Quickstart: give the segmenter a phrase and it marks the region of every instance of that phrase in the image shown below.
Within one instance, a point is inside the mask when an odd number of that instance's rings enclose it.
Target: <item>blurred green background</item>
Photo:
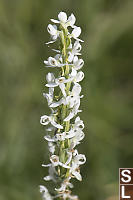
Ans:
[[[48,163],[48,154],[46,142],[42,139],[45,133],[44,129],[39,123],[40,116],[48,112],[47,102],[42,95],[44,90],[45,76],[48,70],[44,67],[43,60],[51,55],[51,51],[43,44],[49,40],[49,36],[46,29],[51,17],[57,19],[58,12],[63,11],[69,14],[74,13],[77,18],[77,25],[82,27],[83,32],[81,38],[85,41],[83,45],[82,56],[85,61],[83,70],[85,73],[85,78],[82,84],[84,97],[81,107],[83,111],[80,115],[85,123],[85,130],[86,136],[83,143],[79,146],[79,151],[86,154],[87,158],[87,163],[81,169],[83,176],[83,182],[75,181],[75,186],[74,193],[79,195],[81,200],[118,200],[118,167],[133,167],[133,128],[132,124],[133,116],[133,58],[133,0],[44,0],[0,0],[0,100],[0,120],[1,124],[0,147],[0,200],[42,200],[38,190],[38,185],[43,183],[42,177],[47,174],[47,170],[41,167],[43,160]]]

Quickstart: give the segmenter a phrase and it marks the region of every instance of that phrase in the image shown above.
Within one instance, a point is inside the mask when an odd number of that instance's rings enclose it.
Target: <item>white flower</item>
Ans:
[[[80,41],[75,41],[75,42],[71,51],[68,52],[69,56],[68,57],[68,61],[71,62],[72,62],[72,59],[73,61],[74,56],[81,55],[80,52],[82,47],[81,46],[79,42]]]
[[[59,141],[64,141],[66,139],[70,139],[74,137],[75,135],[75,134],[71,129],[69,132],[57,133],[55,136],[56,139],[54,140]]]
[[[64,168],[68,169],[71,167],[69,166],[68,166],[63,163],[59,161],[59,157],[56,155],[52,155],[50,158],[51,163],[46,165],[44,164],[41,165],[44,167],[48,167],[52,166],[55,167],[60,166]]]
[[[71,195],[70,192],[71,191],[67,191],[58,195],[55,196],[58,197],[62,197],[63,200],[68,200],[66,199],[73,200],[80,200],[77,198],[79,197],[75,195]]]
[[[76,145],[80,144],[80,141],[83,140],[83,139],[85,135],[83,131],[82,132],[82,128],[76,127],[75,127],[71,128],[71,129],[66,135],[65,133],[64,139],[70,139],[70,143],[71,143],[70,149],[73,149]]]
[[[79,119],[81,118],[79,117],[78,116],[75,120],[75,124],[73,124],[71,129],[66,136],[66,138],[69,138],[71,142],[70,142],[71,144],[70,149],[73,149],[76,145],[80,144],[80,142],[84,137],[85,135],[83,131],[82,131],[84,127],[83,121]]]
[[[50,56],[47,61],[46,59],[44,62],[47,68],[48,67],[62,67],[66,65],[68,65],[68,63],[62,63],[62,58],[60,54],[57,54],[54,58]]]
[[[57,23],[66,23],[67,19],[67,16],[65,12],[60,12],[58,15],[58,19],[60,20],[57,20],[51,19],[52,22]]]
[[[56,155],[52,155],[50,158],[50,160],[53,165],[54,167],[55,165],[55,167],[59,165],[59,157]]]
[[[66,140],[64,139],[69,139],[73,138],[76,134],[76,130],[75,132],[72,128],[69,132],[55,133],[57,134],[53,137],[49,137],[51,136],[49,135],[44,136],[45,140],[46,140],[50,143],[51,143],[53,144],[50,144],[50,146],[54,146],[53,143],[53,142],[62,141]]]
[[[81,28],[79,27],[75,27],[73,31],[72,30],[72,35],[75,40],[76,37],[76,39],[80,36],[81,32]]]
[[[82,98],[83,96],[80,97],[79,94],[81,90],[81,86],[78,84],[77,83],[81,81],[84,77],[84,73],[82,72],[78,72],[74,69],[72,69],[72,71],[70,75],[70,78],[66,79],[63,77],[61,77],[55,80],[55,83],[50,83],[45,85],[48,87],[54,87],[59,86],[61,90],[63,95],[65,96],[57,102],[52,102],[50,106],[52,108],[60,106],[62,104],[66,105],[70,104],[70,108],[72,108],[72,106],[74,110],[79,107],[80,103],[80,98]],[[72,90],[72,91],[69,96],[66,97],[65,87],[65,83],[70,82],[73,81],[75,84]],[[75,109],[74,106],[74,104],[75,105]]]
[[[54,135],[54,137],[49,136],[51,135],[47,135],[43,137],[46,139],[44,140],[47,140],[49,142],[56,142],[57,140]]]
[[[58,165],[63,167],[69,169],[70,167],[64,164],[59,161],[59,157],[56,155],[52,155],[50,158],[51,163],[55,166],[59,166]]]
[[[44,186],[40,185],[40,191],[42,194],[43,199],[46,200],[52,200],[53,199],[51,195],[49,194],[48,189]]]
[[[55,77],[53,73],[49,73],[46,75],[46,79],[48,83],[50,82],[54,82],[55,78]]]
[[[72,107],[72,110],[69,114],[64,120],[64,121],[68,121],[74,117],[78,112],[82,112],[79,110],[78,109],[80,105],[80,98],[84,97],[82,96],[80,96],[81,88],[81,87],[78,83],[74,83],[76,84],[74,85],[71,93],[69,97],[68,96],[69,100],[68,99],[70,106],[71,109]]]
[[[78,41],[83,42],[84,42],[84,41],[78,38],[80,36],[81,32],[81,28],[76,26],[75,26],[71,34],[70,33],[70,37],[71,37]]]
[[[61,98],[58,102],[54,102],[49,106],[52,108],[60,106],[61,104],[68,105],[69,103],[71,109],[72,108],[73,108],[73,112],[77,111],[78,107],[79,109],[80,103],[80,98],[84,97],[79,95],[81,91],[81,86],[77,83],[75,83],[73,87],[72,91],[71,91],[69,96]]]
[[[54,40],[56,40],[59,35],[57,28],[57,27],[58,26],[49,24],[47,28],[48,31]]]
[[[65,121],[69,121],[74,117],[78,114],[77,113],[81,112],[83,111],[78,109],[80,105],[80,100],[79,102],[75,104],[72,110],[69,114],[64,120]]]
[[[50,123],[55,127],[61,129],[63,129],[63,126],[59,124],[56,123],[54,119],[54,117],[52,114],[51,116],[43,115],[42,117],[41,115],[40,123],[43,125],[48,125]]]
[[[47,100],[49,106],[53,101],[53,91],[52,93],[50,89],[49,95],[48,93],[43,93],[43,95]]]
[[[55,79],[55,77],[53,73],[48,73],[46,77],[47,83],[54,83]],[[52,97],[53,99],[54,87],[50,87],[52,88],[49,88],[49,93]]]
[[[59,86],[61,90],[64,97],[66,97],[66,93],[65,88],[66,90],[65,83],[69,82],[68,81],[68,80],[64,78],[66,77],[59,77],[59,78],[54,81],[56,82],[57,86]]]
[[[52,143],[54,142],[48,142],[48,148],[50,153],[54,154],[55,150],[55,144]]]
[[[71,178],[70,176],[69,178],[65,179],[61,185],[61,187],[57,189],[56,187],[55,190],[61,193],[64,193],[68,187],[71,188],[73,188],[73,184],[69,182]]]
[[[49,57],[47,61],[44,61],[44,63],[45,63],[47,67],[62,67],[64,65],[59,62],[59,61],[52,57]]]
[[[61,90],[63,95],[66,97],[65,87],[65,83],[66,83],[72,80],[73,79],[68,79],[68,80],[64,78],[66,77],[60,77],[56,79],[55,80],[54,84],[53,82],[48,82],[50,83],[46,84],[46,88],[47,87],[51,88],[49,87],[55,87],[59,86]]]
[[[73,63],[73,67],[77,70],[81,69],[83,67],[84,63],[83,59],[78,59],[78,57],[76,56],[74,56]]]
[[[58,15],[58,20],[52,19],[50,20],[53,22],[58,24],[59,22],[64,28],[68,28],[66,27],[71,26],[73,29],[76,20],[75,16],[72,14],[68,17],[68,21],[67,18],[67,14],[64,12],[60,12]]]
[[[67,132],[65,137],[66,139],[70,139],[74,137],[75,135],[76,134],[74,129],[72,127],[69,132]]]
[[[66,138],[66,133],[64,132],[62,133],[57,133],[55,137],[56,137],[57,141],[64,141]]]
[[[65,77],[60,77],[56,79],[55,78],[53,83],[53,81],[50,82],[49,80],[48,84],[45,85],[50,88],[54,87],[52,88],[59,86],[61,90],[63,95],[64,95],[65,98],[66,96],[65,87],[65,83],[71,82],[72,81],[76,83],[77,82],[78,82],[82,81],[84,77],[84,73],[82,72],[78,72],[73,68],[72,67],[72,71],[70,75],[70,78],[66,79]]]
[[[81,121],[79,115],[77,118],[76,116],[75,123],[74,125],[73,123],[73,128],[75,129],[79,129],[80,127],[81,130],[84,129],[84,124],[82,120]]]
[[[79,165],[83,165],[86,161],[86,158],[84,154],[78,154],[78,152],[76,152],[76,155],[75,155],[73,160],[75,164]]]
[[[62,104],[67,105],[68,103],[66,99],[66,97],[61,98],[58,102],[53,102],[50,106],[50,108],[55,108],[61,105]]]
[[[57,178],[57,173],[55,169],[56,168],[51,165],[49,168],[49,175],[44,177],[45,182],[46,181],[48,181],[53,180],[51,181],[56,182],[57,181],[56,176]]]
[[[58,63],[56,59],[52,57],[49,57],[47,61],[44,61],[44,62],[47,66],[48,67],[54,67],[58,66]]]
[[[73,145],[73,149],[76,145],[80,144],[80,141],[83,140],[83,139],[85,135],[83,131],[79,129],[80,130],[75,131],[75,136],[70,140],[72,145]]]
[[[43,93],[43,95],[47,100],[49,106],[53,101],[53,99],[54,87],[50,87],[49,89],[49,93]],[[49,83],[53,83],[55,79],[54,74],[52,73],[48,73],[46,77],[47,82]]]
[[[76,69],[72,68],[72,73],[71,71],[70,78],[71,78],[73,82],[77,83],[83,80],[84,76],[84,73],[82,71],[78,72],[77,73]]]
[[[48,31],[52,39],[52,41],[46,43],[46,44],[50,44],[55,42],[57,39],[59,35],[59,30],[58,32],[57,27],[58,26],[49,24],[47,28]]]
[[[70,169],[70,173],[71,171],[72,175],[76,176],[74,177],[80,181],[82,180],[82,177],[80,173],[79,166],[85,163],[86,162],[86,158],[85,155],[81,154],[78,154],[77,150],[76,152],[77,156],[76,154],[72,160],[72,164]]]

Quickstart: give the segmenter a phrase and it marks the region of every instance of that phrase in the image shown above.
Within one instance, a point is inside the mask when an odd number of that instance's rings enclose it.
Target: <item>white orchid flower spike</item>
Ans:
[[[83,58],[80,58],[82,46],[81,45],[82,40],[79,38],[81,34],[81,28],[75,25],[76,19],[73,13],[69,16],[64,12],[60,12],[58,15],[58,19],[50,19],[55,24],[49,24],[47,28],[49,34],[51,39],[47,44],[56,45],[56,41],[59,46],[51,48],[56,55],[49,56],[47,60],[44,61],[47,70],[50,70],[46,76],[46,81],[45,85],[47,91],[42,94],[47,100],[48,106],[51,112],[49,115],[45,115],[41,116],[40,121],[41,125],[47,126],[46,133],[43,137],[48,144],[49,159],[48,164],[42,164],[42,166],[48,168],[48,175],[43,178],[46,181],[53,181],[54,187],[49,193],[48,189],[44,186],[40,185],[40,191],[42,195],[43,200],[54,200],[58,199],[67,200],[78,200],[78,195],[72,195],[73,184],[71,183],[71,179],[74,178],[82,182],[82,176],[80,172],[80,167],[86,162],[86,158],[84,154],[79,154],[76,148],[82,141],[84,139],[85,135],[83,131],[84,127],[84,123],[77,114],[83,111],[80,110],[80,102],[83,95],[81,94],[82,90],[80,83],[84,78],[84,74],[81,70],[84,64]]]

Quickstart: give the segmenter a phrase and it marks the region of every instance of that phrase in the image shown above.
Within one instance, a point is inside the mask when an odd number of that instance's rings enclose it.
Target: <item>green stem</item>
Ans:
[[[66,162],[68,157],[67,158],[67,154],[65,150],[66,148],[67,150],[70,146],[70,141],[69,139],[66,141],[61,141],[60,144],[59,157],[60,155],[60,161],[64,163]],[[67,116],[69,113],[68,114],[69,105],[62,105],[61,108],[61,120],[64,125],[64,129],[63,132],[68,132],[70,128],[70,121],[64,122],[63,121]],[[67,51],[66,43],[67,37],[67,33],[65,33],[65,29],[63,32],[62,30],[60,36],[62,45],[60,46],[64,47],[62,49],[62,54],[63,62],[66,63],[67,63],[67,56],[68,58]],[[65,68],[66,69],[62,68],[62,76],[65,76],[67,79],[69,75],[69,65],[66,64]],[[67,170],[61,167],[60,168],[60,176],[67,177],[69,176],[69,171],[67,168]],[[68,96],[70,88],[71,84],[72,83],[67,83],[66,86],[66,93]]]

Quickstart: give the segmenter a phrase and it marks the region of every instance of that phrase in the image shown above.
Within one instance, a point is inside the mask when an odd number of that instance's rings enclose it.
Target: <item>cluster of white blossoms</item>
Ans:
[[[79,196],[75,196],[71,194],[71,188],[73,188],[73,184],[70,182],[73,177],[80,181],[83,179],[80,173],[80,166],[86,162],[86,158],[84,154],[79,154],[76,147],[81,141],[84,137],[84,123],[77,114],[82,111],[79,108],[80,104],[80,100],[84,95],[80,95],[81,91],[81,87],[79,83],[84,78],[84,74],[81,70],[84,64],[83,59],[79,58],[81,49],[81,42],[83,42],[79,37],[81,33],[81,28],[76,26],[75,25],[76,18],[72,13],[68,18],[65,12],[60,12],[58,15],[58,20],[50,19],[55,25],[49,24],[47,29],[51,37],[51,41],[45,44],[50,44],[58,42],[58,49],[51,49],[58,54],[53,57],[50,56],[45,62],[44,60],[45,65],[53,70],[55,70],[51,68],[55,68],[59,75],[56,79],[54,73],[49,72],[46,77],[47,82],[46,86],[48,89],[48,93],[44,93],[43,95],[47,100],[51,113],[49,116],[45,115],[41,116],[40,123],[43,125],[47,125],[47,135],[43,136],[48,143],[49,152],[50,156],[50,163],[41,165],[49,168],[49,175],[43,178],[46,182],[52,180],[56,185],[51,194],[46,187],[41,185],[40,187],[40,191],[42,194],[44,200],[60,199],[67,200],[77,200]]]

